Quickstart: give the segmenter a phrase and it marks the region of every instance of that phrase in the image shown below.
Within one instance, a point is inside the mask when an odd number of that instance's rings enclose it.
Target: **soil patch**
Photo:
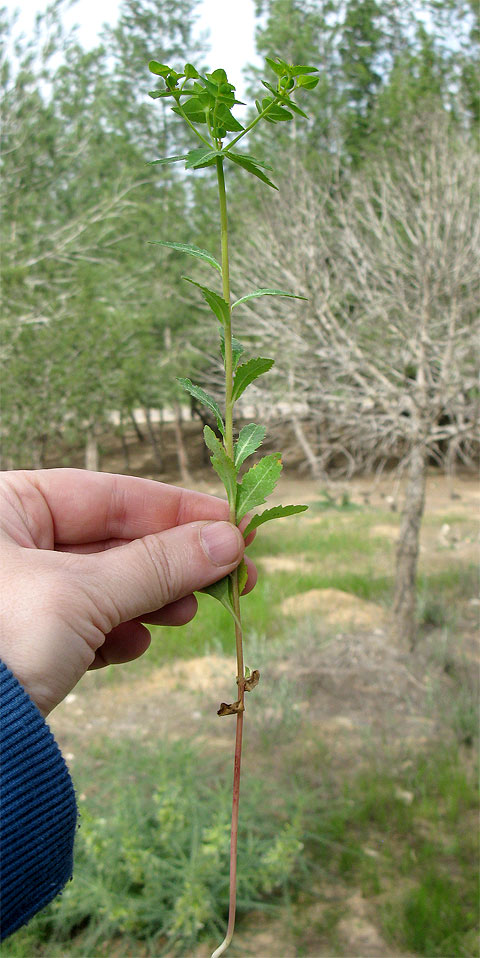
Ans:
[[[329,627],[337,627],[354,626],[363,630],[382,625],[385,619],[385,614],[382,608],[374,603],[364,600],[344,591],[332,588],[315,589],[299,593],[284,600],[281,607],[283,614],[291,616],[302,616],[314,613],[318,615],[322,625]]]
[[[291,572],[310,573],[314,568],[314,563],[309,559],[300,555],[298,556],[264,556],[260,557],[256,560],[256,564],[270,574],[274,574],[280,572]]]

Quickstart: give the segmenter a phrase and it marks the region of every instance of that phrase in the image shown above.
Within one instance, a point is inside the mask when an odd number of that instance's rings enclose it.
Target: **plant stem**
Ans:
[[[266,117],[273,107],[277,105],[281,102],[281,98],[277,95],[273,100],[265,109],[252,120],[248,126],[244,128],[241,132],[228,143],[226,149],[229,150],[241,139],[249,133],[260,121]],[[292,92],[297,88],[294,88]]]
[[[234,769],[232,810],[230,852],[230,879],[229,914],[227,930],[225,938],[221,944],[213,953],[211,958],[219,958],[226,951],[232,940],[235,926],[237,849],[239,801],[241,756],[242,752],[243,712],[238,712],[237,716],[235,750]]]
[[[225,939],[213,953],[212,958],[219,958],[227,949],[232,939],[235,925],[237,852],[240,782],[245,685],[243,655],[243,636],[242,632],[239,593],[238,574],[236,570],[232,575],[232,596],[234,609],[237,619],[235,623],[238,699],[241,708],[236,717],[236,732],[234,762],[230,854],[229,917]],[[223,297],[228,304],[228,319],[225,325],[225,448],[232,461],[234,457],[233,430],[233,359],[230,290],[228,240],[228,226],[226,194],[223,161],[222,157],[217,157],[216,162],[220,210],[222,275]],[[236,524],[236,513],[235,502],[230,502],[230,521]]]
[[[225,448],[232,461],[234,457],[233,428],[233,407],[234,403],[232,399],[233,385],[233,359],[231,313],[228,241],[228,224],[225,182],[222,157],[217,157],[216,162],[220,208],[221,230],[221,249],[223,297],[228,304],[228,319],[225,325]],[[237,681],[239,689],[239,697],[243,704],[244,684],[244,676],[242,628],[235,624],[237,659]],[[234,611],[240,624],[241,617],[238,586],[238,575],[236,571],[232,574]],[[235,502],[230,502],[230,521],[236,525],[236,515]]]
[[[211,143],[204,137],[190,120],[186,113],[184,111],[179,96],[174,96],[175,101],[182,117],[187,124],[190,128],[196,135],[206,146],[211,147]]]

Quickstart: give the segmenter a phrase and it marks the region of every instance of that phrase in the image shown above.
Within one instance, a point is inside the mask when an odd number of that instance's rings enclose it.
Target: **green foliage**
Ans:
[[[224,434],[224,425],[220,409],[215,399],[199,386],[192,383],[188,378],[178,377],[178,381],[183,388],[193,397],[197,399],[214,413],[220,433]]]
[[[266,432],[265,427],[252,423],[242,427],[235,445],[234,456],[235,465],[238,470],[245,460],[257,450],[265,438]]]
[[[266,60],[276,77],[276,87],[266,80],[262,81],[271,95],[257,102],[257,115],[245,128],[230,111],[240,102],[235,98],[235,89],[222,68],[203,75],[189,62],[181,72],[157,60],[150,60],[149,70],[163,81],[163,86],[149,94],[155,100],[172,100],[171,108],[202,142],[202,146],[166,159],[174,163],[185,159],[185,169],[193,171],[216,167],[221,219],[222,265],[207,251],[195,245],[168,241],[156,241],[160,245],[205,261],[219,271],[222,277],[222,295],[194,279],[183,277],[200,289],[207,304],[222,326],[221,349],[225,370],[225,417],[221,412],[217,401],[200,387],[183,377],[177,379],[185,390],[214,413],[223,444],[207,425],[204,431],[205,442],[211,453],[212,465],[225,487],[230,507],[230,517],[238,523],[248,511],[263,503],[274,489],[282,468],[279,454],[268,455],[246,471],[240,482],[237,478],[239,468],[255,452],[266,434],[263,427],[251,424],[243,429],[236,444],[233,437],[233,416],[235,404],[250,384],[270,370],[274,363],[273,358],[253,357],[238,365],[245,348],[233,336],[231,317],[233,307],[263,295],[305,299],[296,294],[273,288],[263,287],[245,295],[232,304],[230,294],[227,205],[223,164],[228,160],[270,186],[274,185],[264,171],[270,166],[252,155],[233,151],[232,147],[262,120],[274,123],[291,120],[294,114],[307,115],[294,104],[292,96],[298,89],[311,90],[319,83],[314,66],[294,65],[279,57]],[[235,604],[238,600],[238,573],[234,572],[228,581],[218,583],[206,591],[221,602],[231,613],[240,630],[240,610]],[[272,510],[261,519],[257,518],[251,526],[252,530],[267,520],[301,511],[299,507]],[[231,133],[237,134],[225,146],[222,141]],[[238,674],[244,673],[239,659]]]
[[[117,936],[138,946],[147,942],[152,954],[160,955],[167,946],[170,954],[185,956],[199,940],[218,935],[228,901],[228,884],[221,866],[229,846],[230,769],[221,774],[211,758],[195,754],[184,739],[172,745],[160,740],[141,748],[127,740],[120,744],[110,740],[107,748],[97,745],[100,791],[91,790],[90,764],[96,756],[90,754],[83,770],[77,770],[76,781],[78,792],[87,791],[87,800],[80,801],[81,821],[75,852],[75,876],[58,899],[44,911],[17,937],[20,949],[25,938],[31,944],[27,954],[35,954],[33,941],[48,943],[48,955],[59,945],[73,954],[94,955]],[[240,828],[238,902],[241,912],[262,907],[282,890],[293,887],[302,851],[302,795],[297,791],[276,806],[275,813],[259,800],[265,789],[261,777],[252,773],[245,794]],[[5,948],[5,955],[15,954],[15,937]],[[78,952],[74,938],[81,929]],[[108,762],[108,776],[101,772]]]
[[[264,457],[247,471],[238,487],[237,494],[236,508],[237,520],[240,521],[250,510],[263,503],[274,490],[282,469],[280,454],[275,453]]]
[[[251,424],[235,444],[234,437],[234,407],[249,385],[270,370],[274,362],[271,358],[253,357],[238,366],[244,348],[233,337],[230,282],[227,201],[224,166],[229,161],[272,188],[277,189],[264,171],[269,166],[255,157],[231,149],[262,120],[274,123],[292,120],[294,113],[304,115],[291,100],[292,94],[301,87],[312,90],[318,82],[316,67],[295,66],[278,58],[268,62],[276,77],[276,88],[267,81],[261,81],[272,95],[257,103],[257,115],[245,128],[234,116],[231,109],[239,103],[235,98],[235,88],[222,68],[203,75],[190,63],[186,64],[182,73],[156,60],[149,63],[150,71],[162,79],[164,86],[150,94],[156,100],[172,99],[172,111],[180,117],[204,145],[186,153],[185,168],[193,172],[215,166],[220,213],[221,266],[197,246],[183,245],[183,251],[206,261],[221,271],[222,295],[191,278],[187,280],[200,289],[207,304],[222,326],[221,349],[225,373],[225,415],[223,419],[216,400],[183,376],[179,381],[187,391],[214,412],[223,444],[207,425],[204,434],[213,467],[225,486],[230,508],[230,521],[239,523],[248,511],[263,503],[274,489],[282,468],[280,454],[267,455],[247,470],[239,482],[237,475],[240,467],[256,450],[266,434],[261,427]],[[245,691],[252,691],[245,683],[240,597],[247,580],[246,564],[225,579],[204,590],[218,600],[231,614],[235,623],[237,701],[231,705],[222,702],[218,711],[220,716],[244,713]],[[279,834],[276,851],[264,860],[278,882],[302,847],[289,833],[285,841]],[[235,748],[230,875],[235,876],[236,837],[238,830],[238,806],[242,736],[237,734]],[[229,893],[228,934],[215,953],[216,958],[224,952],[230,943],[234,928],[236,903],[235,880],[232,876]],[[195,931],[205,904],[205,889],[191,882],[185,892],[185,902],[196,903],[194,920]],[[286,295],[281,291],[264,287],[236,301],[236,305],[254,297],[269,295]],[[291,514],[291,510],[273,510],[268,518]],[[231,133],[237,134],[224,145],[224,140]],[[181,250],[181,244],[175,244],[174,249]],[[252,688],[259,682],[257,674]]]
[[[243,303],[255,298],[263,296],[277,296],[302,300],[306,300],[306,297],[280,290],[264,288],[256,290],[242,297],[238,300],[232,303],[232,309]]]
[[[229,503],[235,505],[237,490],[237,470],[234,463],[228,455],[223,444],[217,438],[208,425],[204,426],[204,434],[205,442],[208,448],[212,453],[211,459],[212,465],[225,487]]]
[[[256,379],[268,371],[274,364],[274,360],[259,357],[248,360],[245,364],[239,365],[236,371],[233,384],[232,397],[233,401],[238,400],[246,388]]]
[[[196,281],[185,276],[184,279],[193,285],[198,287],[201,291],[207,304],[220,322],[224,325],[228,322],[229,316],[229,305],[217,292],[207,287],[202,285]]]
[[[221,266],[211,254],[207,251],[188,244],[175,243],[163,241],[152,241],[152,245],[158,245],[172,249],[176,251],[189,253],[191,255],[208,263],[218,270],[221,274]]]
[[[264,512],[253,517],[248,524],[245,530],[245,536],[264,523],[273,519],[285,517],[301,513],[307,509],[308,507],[304,505],[291,505],[289,506],[276,506],[264,511]]]

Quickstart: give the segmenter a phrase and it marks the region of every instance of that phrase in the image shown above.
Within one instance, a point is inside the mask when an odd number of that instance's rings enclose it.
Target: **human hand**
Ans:
[[[0,656],[46,716],[76,684],[87,669],[131,660],[143,654],[150,644],[150,634],[144,624],[184,625],[194,617],[198,605],[193,593],[232,572],[243,557],[244,545],[241,533],[228,520],[228,503],[214,497],[140,478],[68,469],[0,473],[0,531],[2,607],[0,618]],[[249,575],[245,593],[255,585],[256,572],[248,561]]]

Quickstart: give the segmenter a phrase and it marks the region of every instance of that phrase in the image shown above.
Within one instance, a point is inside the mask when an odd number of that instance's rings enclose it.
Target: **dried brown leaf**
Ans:
[[[223,716],[233,714],[244,711],[244,705],[240,699],[232,704],[221,703],[220,707],[217,713],[219,716]]]

